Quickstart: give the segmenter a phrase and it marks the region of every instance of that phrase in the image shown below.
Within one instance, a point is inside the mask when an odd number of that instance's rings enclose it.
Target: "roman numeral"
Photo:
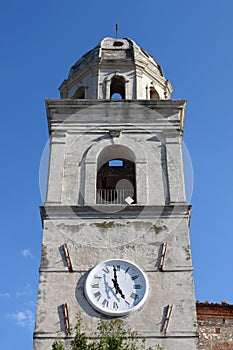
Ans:
[[[130,278],[133,280],[134,280],[140,277],[138,276],[140,275],[135,275]]]
[[[126,271],[124,272],[127,273],[130,267],[127,267]]]
[[[117,302],[114,301],[113,304],[113,309],[118,309],[118,305]]]
[[[138,299],[138,295],[134,293],[133,292],[130,296],[130,298],[134,299],[134,300]]]
[[[130,303],[125,300],[126,305],[129,306],[130,306]]]
[[[105,300],[102,302],[102,304],[104,307],[108,307],[108,303],[107,299],[103,299]]]
[[[115,265],[117,266],[113,265],[114,270],[116,271],[120,271],[120,265]]]
[[[105,273],[109,273],[109,270],[107,266],[106,266],[102,269]]]
[[[136,289],[141,289],[142,288],[141,285],[137,284],[136,286],[135,284],[133,288]]]
[[[101,297],[101,293],[98,291],[99,292],[95,292],[94,295],[97,300],[98,301],[99,301]]]
[[[90,286],[93,288],[99,288],[99,283],[95,283]]]
[[[103,278],[100,276],[95,275],[94,277],[95,279],[99,279],[99,280]]]

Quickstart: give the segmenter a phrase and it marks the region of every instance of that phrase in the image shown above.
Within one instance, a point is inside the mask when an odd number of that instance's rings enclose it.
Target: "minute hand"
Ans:
[[[115,266],[113,266],[114,278],[113,280],[112,278],[112,281],[116,290],[116,294],[119,293],[122,298],[125,299],[125,296],[119,286],[117,279],[117,275],[116,271],[117,271]]]
[[[114,279],[117,283],[117,279],[116,268],[117,267],[113,266],[114,278]]]

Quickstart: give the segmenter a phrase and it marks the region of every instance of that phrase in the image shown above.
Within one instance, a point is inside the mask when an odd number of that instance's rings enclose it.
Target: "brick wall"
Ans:
[[[222,304],[209,303],[207,302],[203,303],[197,302],[197,316],[199,331],[199,350],[233,350],[233,305],[230,305],[225,302],[220,303]]]

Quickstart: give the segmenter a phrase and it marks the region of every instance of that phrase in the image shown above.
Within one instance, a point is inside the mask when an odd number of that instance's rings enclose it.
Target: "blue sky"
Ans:
[[[50,0],[32,1],[1,0],[0,5],[0,25],[1,63],[0,67],[1,87],[1,183],[1,238],[0,331],[0,348],[4,350],[31,350],[36,300],[41,242],[41,227],[39,207],[42,203],[39,188],[39,167],[41,155],[48,138],[44,98],[59,98],[57,88],[67,76],[69,69],[79,57],[97,44],[104,36],[115,36],[115,23],[119,24],[119,37],[129,37],[152,54],[163,68],[165,75],[173,85],[173,99],[188,99],[184,138],[191,157],[194,171],[194,190],[191,202],[193,206],[191,225],[191,236],[196,296],[200,301],[219,302],[223,300],[233,304],[232,257],[233,238],[232,233],[233,187],[232,140],[233,129],[232,96],[233,66],[233,0],[176,0],[139,2],[134,0],[112,2],[106,1]]]

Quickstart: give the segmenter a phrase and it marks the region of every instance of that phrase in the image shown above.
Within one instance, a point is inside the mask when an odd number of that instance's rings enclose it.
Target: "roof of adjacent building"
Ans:
[[[197,317],[198,319],[207,318],[233,318],[233,306],[232,304],[228,304],[225,300],[220,303],[209,303],[208,301],[204,302],[197,301],[196,303]]]

